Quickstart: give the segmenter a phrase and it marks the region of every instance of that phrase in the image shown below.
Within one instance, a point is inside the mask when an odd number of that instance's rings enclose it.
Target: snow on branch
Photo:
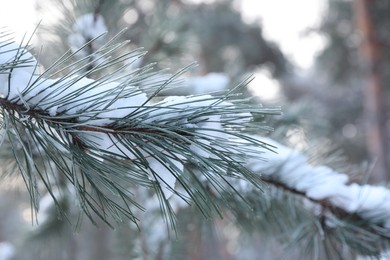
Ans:
[[[68,37],[68,43],[72,50],[78,58],[82,58],[87,56],[91,56],[91,60],[98,59],[95,53],[100,47],[104,45],[105,39],[104,35],[107,31],[106,23],[102,15],[98,13],[87,13],[77,18],[72,27],[72,33]],[[87,46],[84,49],[83,46]]]
[[[24,159],[16,158],[20,170],[26,180],[35,179],[26,183],[30,191],[34,189],[37,176],[44,176],[37,167],[33,151],[40,153],[38,159],[49,158],[66,176],[78,191],[83,207],[92,207],[98,216],[105,203],[114,203],[116,210],[132,215],[130,209],[124,210],[128,203],[138,205],[133,199],[130,191],[123,187],[124,183],[131,185],[138,184],[145,187],[154,187],[161,201],[167,203],[167,199],[173,195],[182,196],[175,189],[177,180],[188,195],[196,202],[200,196],[204,204],[212,203],[205,188],[200,184],[194,184],[192,175],[184,174],[184,164],[196,165],[201,175],[221,192],[230,186],[224,175],[231,175],[243,178],[257,185],[258,178],[244,167],[245,155],[243,151],[248,143],[263,145],[247,137],[245,143],[238,141],[241,129],[255,127],[251,123],[252,113],[267,114],[278,113],[277,109],[271,109],[245,104],[236,95],[217,97],[206,95],[187,97],[171,97],[156,103],[136,86],[146,78],[140,69],[124,75],[125,65],[96,79],[89,79],[88,75],[119,63],[136,54],[125,54],[111,62],[104,59],[87,72],[82,69],[93,61],[85,63],[76,62],[68,67],[72,71],[62,77],[54,79],[48,76],[56,75],[56,70],[61,69],[61,59],[41,75],[36,72],[37,62],[24,46],[8,41],[0,42],[0,101],[2,125],[8,134],[7,138],[14,143],[13,148],[21,147]],[[111,199],[101,204],[85,194],[87,191],[85,185],[86,180],[100,197],[109,192],[124,200],[124,205],[115,204]],[[109,56],[113,49],[120,48],[120,44],[112,47],[106,46],[99,50],[102,56]],[[158,91],[175,79],[169,78],[158,86],[152,86]],[[36,145],[40,149],[30,149]],[[83,177],[79,177],[77,168]],[[67,162],[71,161],[71,168]],[[68,59],[65,55],[62,60]]]
[[[209,73],[203,76],[199,76],[191,77],[186,80],[190,90],[189,93],[197,94],[214,93],[220,93],[227,90],[229,85],[230,81],[229,77],[226,74],[222,73]]]
[[[142,56],[138,53],[128,53],[116,58],[111,62],[107,57],[123,45],[115,44],[100,48],[101,61],[85,59],[62,67],[72,56],[64,56],[42,74],[37,73],[38,63],[23,44],[17,44],[8,40],[1,41],[0,33],[0,112],[1,138],[0,142],[14,157],[15,162],[31,196],[33,206],[38,211],[40,195],[37,184],[42,182],[58,207],[58,197],[50,176],[55,172],[61,175],[73,188],[77,204],[92,221],[97,216],[110,224],[111,220],[121,221],[125,218],[138,224],[139,209],[160,212],[155,206],[155,201],[172,225],[178,209],[193,202],[207,218],[220,210],[218,203],[237,203],[237,197],[246,201],[248,183],[257,188],[261,187],[261,179],[270,184],[291,193],[298,194],[321,206],[337,217],[357,216],[381,229],[379,236],[387,238],[390,225],[390,192],[387,188],[349,183],[347,175],[339,173],[325,166],[311,166],[304,155],[267,138],[244,135],[243,130],[259,131],[259,126],[252,123],[252,114],[266,115],[278,113],[278,109],[271,109],[246,103],[235,94],[216,97],[205,95],[181,97],[170,97],[158,102],[152,99],[176,78],[164,76],[150,79],[145,71],[141,68],[128,73],[125,65],[128,58]],[[66,76],[54,78],[60,70],[70,69]],[[146,86],[156,91],[149,95],[138,87]],[[91,80],[88,75],[98,71],[101,76]],[[92,63],[94,67],[85,72],[85,67]],[[115,67],[105,74],[103,69]],[[336,226],[331,220],[325,224]]]
[[[349,177],[345,174],[339,173],[326,166],[314,166],[310,165],[307,159],[302,153],[282,145],[268,138],[258,137],[255,138],[268,144],[275,147],[275,153],[269,150],[259,149],[256,153],[262,152],[261,159],[251,157],[246,165],[253,171],[262,174],[262,178],[269,181],[273,185],[299,193],[318,203],[325,201],[328,203],[326,207],[337,208],[350,215],[355,214],[371,223],[380,225],[387,229],[390,229],[390,190],[384,187],[368,185],[361,185],[354,183],[349,183]]]

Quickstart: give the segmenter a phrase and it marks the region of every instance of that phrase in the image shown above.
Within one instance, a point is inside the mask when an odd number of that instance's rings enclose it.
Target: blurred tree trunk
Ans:
[[[382,48],[378,42],[375,32],[375,28],[373,20],[372,5],[375,0],[354,0],[354,5],[355,19],[357,27],[361,36],[360,54],[363,74],[366,85],[364,91],[364,102],[366,126],[367,147],[372,161],[376,161],[370,181],[377,182],[390,180],[389,167],[387,152],[387,136],[384,103],[384,92],[382,76]]]

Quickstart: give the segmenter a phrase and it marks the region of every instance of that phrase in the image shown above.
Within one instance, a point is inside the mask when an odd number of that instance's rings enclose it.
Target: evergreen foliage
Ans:
[[[105,19],[113,9],[120,13],[130,4],[142,10],[142,4],[135,1],[122,1],[116,5],[106,4],[110,1],[87,2],[81,1],[72,7],[62,6],[78,15],[68,26],[70,35],[76,35],[76,40],[61,41],[72,47],[55,61],[46,58],[46,48],[39,53],[29,46],[29,40],[21,44],[13,43],[12,34],[4,30],[0,34],[0,157],[2,178],[14,177],[23,179],[31,201],[32,216],[40,223],[19,246],[18,258],[34,257],[44,259],[98,258],[129,259],[222,258],[227,255],[241,259],[237,255],[253,246],[255,254],[261,255],[255,237],[259,235],[267,239],[275,238],[296,254],[296,258],[319,259],[352,259],[358,255],[378,257],[390,246],[388,188],[353,183],[347,176],[325,166],[313,165],[305,155],[262,136],[271,130],[266,120],[270,116],[280,115],[280,108],[263,106],[239,93],[251,79],[245,79],[223,95],[214,93],[161,98],[161,93],[172,93],[186,86],[185,78],[192,65],[171,74],[164,70],[155,69],[158,65],[148,63],[154,58],[165,59],[178,50],[181,44],[153,49],[149,57],[145,58],[145,52],[124,41],[130,32],[125,30],[110,39],[111,33],[102,34],[103,25],[85,33],[82,29],[91,25],[91,21]],[[248,60],[244,43],[242,58],[251,65],[270,61],[275,62],[275,74],[285,73],[286,64],[282,54],[275,50],[270,57],[256,55],[259,60]],[[236,252],[224,252],[223,241],[218,239],[217,229],[235,234]],[[184,27],[168,23],[167,27],[157,28],[151,46],[162,41],[167,30],[181,33]],[[178,12],[166,1],[157,6],[163,20],[172,12]],[[85,215],[96,226],[102,227],[100,231],[84,229],[88,222],[81,223]],[[78,242],[93,249],[89,253],[83,252],[77,255],[75,249]],[[145,13],[139,12],[139,22],[149,27]],[[198,31],[199,35],[212,41],[216,38],[201,34],[211,34],[211,30]],[[225,3],[217,2],[213,11],[230,7]],[[319,163],[335,164],[335,159],[322,157]],[[251,26],[250,35],[262,39],[260,32]],[[194,242],[203,243],[204,252],[194,249]],[[243,26],[235,22],[238,16],[231,16],[227,24]],[[44,61],[46,69],[42,69],[32,53]],[[263,50],[271,50],[268,42],[263,39]],[[72,227],[78,230],[80,237],[74,237],[71,233]],[[107,231],[106,225],[117,228],[116,232]],[[117,27],[111,18],[106,27]],[[174,228],[176,240],[170,235],[170,228]],[[226,45],[229,45],[231,35],[226,35]],[[218,28],[226,24],[211,23]],[[205,39],[203,51],[209,43]],[[286,116],[279,123],[285,124]],[[338,159],[338,154],[330,153]],[[160,230],[165,225],[169,228]]]

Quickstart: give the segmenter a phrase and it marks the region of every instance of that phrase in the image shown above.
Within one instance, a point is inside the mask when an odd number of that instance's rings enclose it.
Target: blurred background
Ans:
[[[390,178],[388,151],[389,143],[389,107],[390,53],[390,2],[386,0],[308,0],[294,1],[272,0],[131,0],[103,1],[84,0],[70,1],[42,0],[1,0],[0,24],[14,31],[16,40],[22,39],[26,33],[31,34],[40,23],[31,43],[43,67],[49,66],[64,52],[72,47],[68,37],[74,32],[74,24],[80,16],[90,13],[104,17],[109,39],[124,29],[120,37],[129,41],[128,50],[144,47],[149,53],[137,63],[139,67],[156,61],[160,69],[169,68],[174,71],[196,61],[199,65],[185,74],[193,80],[214,80],[212,91],[232,88],[247,75],[255,77],[243,91],[256,102],[271,106],[281,106],[284,115],[270,118],[267,124],[275,129],[270,135],[277,140],[308,154],[313,163],[325,164],[350,174],[355,181],[386,184]],[[167,247],[168,241],[151,236],[145,240],[131,224],[113,231],[103,225],[98,229],[86,221],[74,232],[75,228],[56,218],[56,210],[45,212],[52,217],[47,226],[31,222],[30,204],[22,180],[3,180],[0,190],[0,259],[151,259],[279,259],[286,255],[278,234],[264,236],[259,232],[248,232],[229,222],[229,218],[216,221],[203,221],[189,209],[182,211],[179,220],[179,232],[182,236]],[[183,94],[197,94],[207,91],[207,85],[194,93],[195,88],[183,90]],[[297,249],[292,248],[287,259],[299,259]],[[51,217],[44,216],[45,224]],[[44,55],[39,56],[42,47]]]

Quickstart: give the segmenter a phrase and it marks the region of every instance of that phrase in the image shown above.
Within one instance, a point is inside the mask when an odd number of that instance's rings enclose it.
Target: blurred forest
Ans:
[[[262,21],[250,23],[246,22],[240,9],[239,0],[217,0],[198,3],[184,0],[122,0],[118,1],[92,0],[62,1],[58,0],[36,1],[37,20],[41,20],[34,45],[44,47],[45,55],[39,56],[39,47],[36,48],[39,60],[44,67],[48,67],[63,53],[71,48],[68,38],[76,19],[87,12],[104,16],[108,31],[107,40],[126,28],[119,37],[131,41],[127,48],[133,50],[142,47],[149,53],[135,65],[140,66],[155,62],[159,68],[178,70],[197,60],[199,65],[185,74],[194,78],[214,73],[223,73],[230,81],[228,89],[248,75],[261,73],[278,90],[271,100],[255,94],[264,90],[252,82],[245,95],[251,98],[251,102],[282,106],[283,115],[269,118],[267,124],[275,130],[269,134],[272,138],[296,148],[307,154],[314,164],[324,164],[349,173],[356,182],[387,183],[390,178],[390,161],[388,157],[390,126],[389,116],[390,48],[390,2],[386,0],[326,0],[320,24],[308,26],[302,37],[318,34],[322,37],[325,46],[317,53],[313,67],[304,69],[296,66],[294,61],[279,48],[280,43],[270,40],[264,35]],[[143,216],[151,224],[139,227],[144,233],[139,233],[138,228],[131,225],[124,225],[114,231],[100,222],[97,227],[86,221],[74,227],[65,220],[57,219],[57,211],[53,205],[42,206],[42,216],[37,216],[40,224],[32,223],[29,200],[22,181],[10,178],[2,182],[0,193],[0,260],[17,259],[208,259],[301,259],[302,249],[295,244],[285,246],[283,234],[271,234],[263,235],[261,231],[235,225],[230,220],[235,217],[228,214],[222,219],[205,220],[200,213],[190,208],[183,209],[178,220],[178,238],[171,242],[155,230],[166,225],[159,219],[159,213]],[[336,259],[320,251],[317,259]],[[56,16],[55,22],[46,23],[45,18]],[[353,259],[358,255],[352,252],[343,259]],[[189,88],[184,94],[193,94]],[[76,217],[70,223],[77,223]]]

